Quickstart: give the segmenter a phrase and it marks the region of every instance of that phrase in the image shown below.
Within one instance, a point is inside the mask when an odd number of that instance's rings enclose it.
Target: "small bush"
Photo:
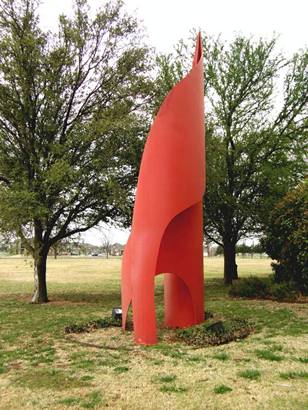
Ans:
[[[293,190],[288,193],[281,201],[276,204],[271,213],[265,231],[265,236],[261,241],[268,255],[278,262],[272,264],[276,283],[293,281],[296,285],[297,289],[308,296],[308,257],[307,248],[308,226],[308,185],[307,180],[300,184]]]
[[[244,297],[255,298],[259,297],[262,298],[266,297],[269,293],[269,285],[268,280],[259,278],[254,276],[246,278],[235,281],[231,288],[229,292],[231,296]]]
[[[237,297],[258,298],[268,298],[279,301],[294,301],[298,298],[299,294],[294,283],[292,282],[287,282],[275,283],[273,277],[265,278],[260,278],[253,276],[241,279],[233,283],[229,291],[229,295]]]
[[[291,282],[282,282],[280,283],[275,283],[271,285],[270,290],[270,295],[275,299],[279,301],[295,301],[298,297],[298,292],[295,288],[294,284]]]
[[[219,345],[247,337],[253,330],[252,326],[245,320],[241,319],[234,319],[227,321],[220,321],[212,323],[204,323],[189,328],[181,329],[177,329],[175,335],[175,339],[184,342],[189,345],[199,346],[214,345]]]

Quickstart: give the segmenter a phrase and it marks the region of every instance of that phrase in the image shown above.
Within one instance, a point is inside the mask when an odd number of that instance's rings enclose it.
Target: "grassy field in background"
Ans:
[[[131,332],[122,333],[118,328],[101,329],[85,334],[64,334],[64,328],[75,323],[84,323],[110,314],[112,307],[120,305],[120,259],[80,258],[73,257],[48,260],[48,278],[50,303],[42,306],[29,304],[33,283],[33,270],[30,259],[26,261],[21,258],[0,258],[0,409],[80,409],[84,408],[145,409],[308,409],[307,387],[308,371],[308,305],[256,300],[231,299],[228,295],[228,289],[222,285],[223,258],[205,258],[206,284],[206,310],[213,311],[216,318],[247,318],[256,330],[248,339],[221,346],[196,349],[180,344],[168,344],[161,338],[158,345],[151,347],[134,346]],[[238,259],[239,276],[271,274],[270,259]],[[156,297],[158,323],[163,319],[163,302],[162,275],[156,279]]]

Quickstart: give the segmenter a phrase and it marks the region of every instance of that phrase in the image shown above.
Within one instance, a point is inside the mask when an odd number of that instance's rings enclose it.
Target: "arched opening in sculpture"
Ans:
[[[176,274],[167,272],[169,273],[160,273],[156,274],[154,292],[156,311],[156,321],[158,326],[170,328],[187,327],[196,320],[195,315],[192,296],[188,287],[184,280]]]
[[[195,316],[192,296],[187,285],[184,280],[174,273],[157,273],[154,278],[153,290],[155,303],[155,310],[156,324],[158,328],[169,328],[188,327],[195,320]],[[127,310],[126,329],[131,331],[132,327],[133,319],[132,303],[130,303]],[[175,293],[175,295],[171,296],[170,291]],[[172,297],[173,305],[169,304]],[[170,288],[170,283],[172,283],[174,287]],[[178,320],[175,320],[175,315]],[[180,323],[178,319],[178,318],[180,318]]]

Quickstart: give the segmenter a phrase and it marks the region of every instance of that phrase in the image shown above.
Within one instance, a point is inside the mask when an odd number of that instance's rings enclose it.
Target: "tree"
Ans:
[[[53,244],[50,248],[50,250],[54,252],[53,253],[54,259],[57,259],[58,255],[59,255],[64,252],[68,253],[69,252],[78,244],[79,249],[80,247],[79,243],[80,241],[80,234],[76,234],[78,235],[71,236],[58,241]]]
[[[109,257],[112,245],[113,236],[111,230],[108,226],[104,225],[106,226],[99,228],[99,230],[101,237],[102,248],[106,255],[107,260]]]
[[[140,113],[140,108],[146,106],[151,88],[149,73],[149,51],[141,42],[142,34],[135,19],[124,13],[121,0],[106,3],[93,19],[89,18],[87,0],[76,0],[74,17],[59,16],[59,33],[44,32],[40,29],[37,11],[39,0],[3,0],[0,7],[0,213],[0,230],[15,232],[34,259],[34,274],[35,284],[32,302],[43,303],[48,301],[46,281],[46,265],[49,248],[58,242],[78,233],[83,232],[103,221],[114,219],[125,221],[131,206],[143,141],[147,125]]]
[[[256,43],[249,39],[238,37],[227,49],[220,40],[208,45],[206,49],[208,85],[207,95],[212,109],[211,131],[208,136],[208,184],[204,202],[205,214],[205,232],[210,238],[224,247],[224,281],[228,284],[238,277],[235,256],[236,243],[242,238],[257,232],[262,226],[262,221],[267,219],[268,212],[273,201],[284,194],[288,186],[292,186],[302,176],[303,164],[303,147],[307,131],[307,113],[308,91],[306,74],[308,58],[307,52],[296,56],[288,62],[280,55],[275,53],[275,40],[267,41],[260,40]],[[275,78],[286,65],[288,69],[285,80],[284,100],[282,106],[278,108],[275,115],[274,106]]]
[[[204,232],[209,239],[224,248],[224,280],[227,285],[238,277],[236,261],[236,245],[239,240],[260,231],[274,202],[302,178],[304,166],[304,145],[307,140],[307,113],[308,91],[307,69],[308,57],[307,50],[295,55],[289,61],[275,51],[276,40],[265,41],[261,39],[257,41],[238,36],[229,45],[219,38],[214,40],[204,36],[205,73],[207,161],[207,183],[204,204]],[[187,69],[187,55],[191,53],[189,46],[182,42],[177,47],[175,56],[161,57],[158,61],[160,69],[158,77],[158,85],[165,84],[165,89]],[[284,74],[284,86],[281,105],[275,98],[277,87],[275,79]]]
[[[286,282],[293,281],[299,290],[308,295],[308,257],[307,253],[308,237],[308,183],[305,181],[293,190],[287,193],[285,197],[280,201],[276,205],[271,212],[268,223],[265,229],[265,235],[262,239],[263,244],[269,256],[278,262],[272,264],[274,272],[274,278],[276,282]]]

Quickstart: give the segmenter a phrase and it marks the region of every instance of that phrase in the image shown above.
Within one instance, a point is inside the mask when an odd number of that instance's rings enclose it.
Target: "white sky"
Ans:
[[[190,30],[194,28],[203,30],[209,34],[214,35],[221,33],[222,37],[227,40],[232,39],[235,33],[239,33],[256,37],[271,37],[274,33],[279,35],[279,48],[289,55],[308,44],[308,0],[188,0],[125,0],[125,6],[128,11],[142,20],[147,32],[149,45],[155,47],[158,52],[171,52],[174,45],[182,38],[187,38]],[[53,30],[57,28],[57,17],[60,13],[71,14],[73,0],[43,0],[40,10],[41,18],[41,26]],[[114,229],[112,233],[113,241],[125,243],[129,233]],[[101,242],[96,231],[89,232],[85,236],[85,240],[97,244]],[[101,0],[89,0],[90,7],[94,10],[105,2]]]
[[[191,28],[201,29],[210,34],[222,33],[223,38],[230,39],[236,33],[242,33],[246,35],[269,37],[274,33],[280,34],[280,46],[286,53],[291,53],[307,44],[307,32],[308,0],[302,0],[181,0],[124,0],[127,10],[142,20],[147,31],[149,44],[155,46],[159,52],[170,52],[172,47],[179,39],[187,37]],[[59,13],[71,14],[73,0],[42,0],[41,11],[41,22],[43,26],[53,29],[57,27],[57,17]],[[99,7],[105,2],[101,0],[88,0],[92,10]]]

